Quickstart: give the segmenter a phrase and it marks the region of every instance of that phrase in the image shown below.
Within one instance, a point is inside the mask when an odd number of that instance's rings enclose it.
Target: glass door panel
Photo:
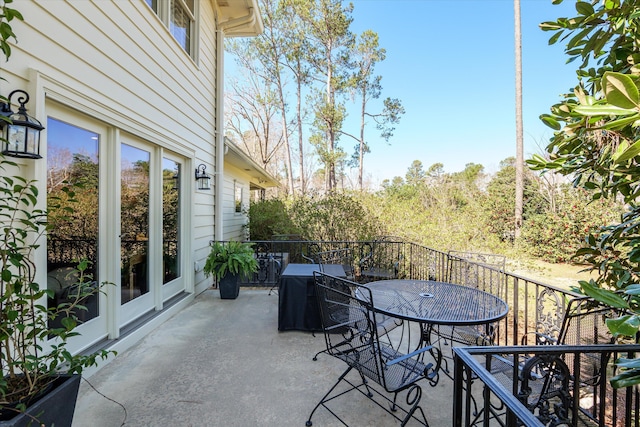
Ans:
[[[121,286],[121,304],[125,304],[150,292],[149,279],[149,232],[150,160],[150,152],[122,143],[121,148]]]
[[[47,288],[52,292],[47,302],[50,307],[75,301],[78,295],[79,274],[77,269],[78,263],[82,260],[88,260],[88,268],[84,272],[84,281],[90,282],[95,286],[102,282],[99,272],[98,246],[100,181],[99,163],[100,134],[95,132],[48,116],[47,123],[47,198],[48,220],[52,226],[47,235]],[[105,298],[103,293],[95,293],[84,298],[80,303],[85,309],[77,308],[74,313],[80,324],[79,331],[84,341],[89,342],[106,334]],[[60,327],[60,319],[50,320],[51,327]]]
[[[180,266],[181,266],[180,257],[181,253],[180,248],[180,179],[181,165],[177,162],[167,158],[163,158],[163,169],[162,173],[163,177],[162,209],[163,215],[162,221],[163,237],[163,286],[181,276]]]
[[[182,178],[184,169],[183,158],[165,152],[162,162],[162,174],[163,178],[162,201],[163,276],[162,295],[162,301],[166,301],[176,295],[185,290],[184,270],[183,223],[183,182]]]

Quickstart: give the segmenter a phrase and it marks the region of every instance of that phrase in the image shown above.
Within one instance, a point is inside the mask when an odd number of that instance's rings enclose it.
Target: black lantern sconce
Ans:
[[[11,92],[8,97],[6,102],[0,102],[0,113],[3,117],[0,120],[0,127],[2,130],[2,154],[8,156],[24,158],[40,159],[40,133],[44,128],[38,120],[28,115],[26,110],[25,105],[29,100],[28,92],[18,89]],[[20,94],[17,100],[20,105],[16,113],[11,108],[11,99],[16,94]]]
[[[195,177],[197,184],[197,190],[210,190],[210,183],[211,177],[205,171],[207,166],[201,163],[195,170]]]
[[[178,191],[180,187],[180,177],[179,172],[177,169],[176,171],[172,177],[173,184],[172,186],[172,190]]]

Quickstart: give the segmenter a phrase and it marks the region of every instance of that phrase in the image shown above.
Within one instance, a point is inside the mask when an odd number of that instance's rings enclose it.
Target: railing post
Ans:
[[[454,348],[454,383],[453,414],[452,418],[453,422],[453,427],[462,427],[462,412],[463,408],[462,404],[463,378],[463,364],[461,360],[457,354]]]

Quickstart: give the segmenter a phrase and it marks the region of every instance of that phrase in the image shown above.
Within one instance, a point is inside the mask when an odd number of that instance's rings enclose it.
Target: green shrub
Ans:
[[[304,239],[313,240],[340,241],[357,240],[368,240],[381,234],[381,227],[377,218],[365,209],[360,201],[354,196],[344,193],[335,192],[321,197],[300,197],[293,200],[289,208],[290,217]]]
[[[250,240],[270,240],[274,234],[299,234],[299,232],[292,223],[288,213],[284,202],[279,199],[271,199],[269,200],[251,202],[248,213],[249,221],[248,225],[250,233]]]

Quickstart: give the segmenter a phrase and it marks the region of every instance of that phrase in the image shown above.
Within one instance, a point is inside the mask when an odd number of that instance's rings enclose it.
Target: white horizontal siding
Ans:
[[[247,174],[225,162],[224,183],[223,210],[223,226],[224,240],[246,240],[246,233],[243,227],[247,222],[247,217],[244,212],[240,213],[235,212],[235,203],[234,180],[236,185],[242,186],[243,190],[243,210],[248,208],[249,198],[249,178]]]
[[[194,62],[173,38],[168,30],[143,0],[110,1],[104,0],[88,0],[74,1],[52,0],[40,1],[22,0],[11,5],[23,14],[25,22],[13,21],[12,25],[18,41],[12,44],[13,54],[7,63],[2,65],[2,76],[7,80],[0,83],[0,93],[6,95],[14,88],[29,89],[32,100],[27,106],[32,114],[37,113],[39,118],[46,118],[44,96],[72,107],[143,139],[159,145],[191,160],[186,165],[186,176],[192,179],[194,167],[203,162],[212,177],[215,171],[216,59],[216,41],[215,14],[210,0],[199,0],[199,24],[198,63]],[[214,179],[212,179],[212,190],[195,192],[192,197],[192,214],[191,229],[195,261],[204,258],[208,252],[208,245],[214,234]],[[33,93],[35,82],[27,80],[35,76],[46,82],[40,92]]]

